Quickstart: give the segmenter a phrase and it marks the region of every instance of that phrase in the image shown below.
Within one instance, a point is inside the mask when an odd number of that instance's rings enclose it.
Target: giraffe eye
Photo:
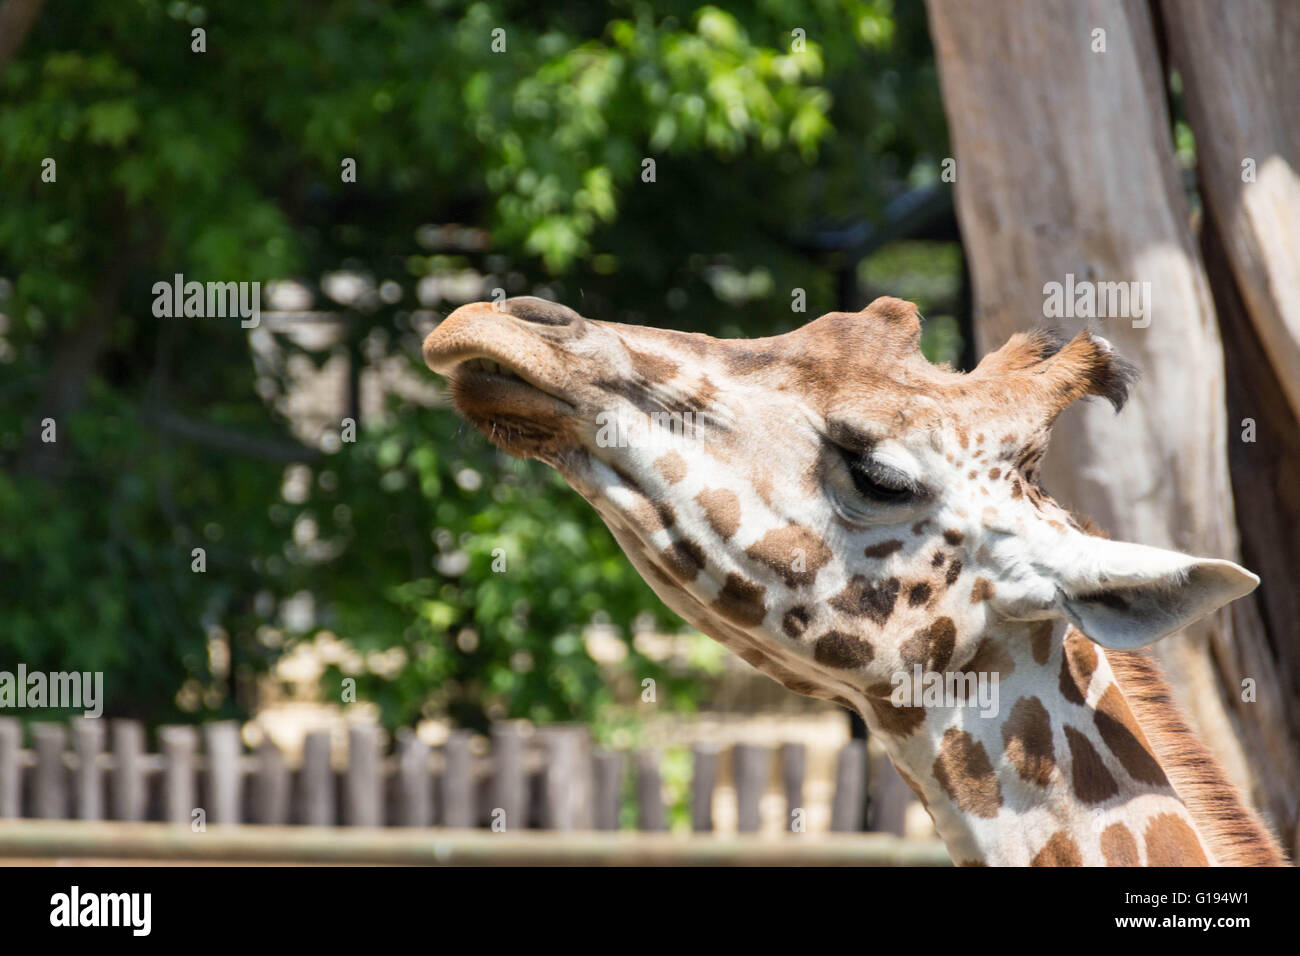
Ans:
[[[854,486],[863,497],[875,502],[885,504],[909,501],[918,496],[921,491],[912,478],[901,471],[865,455],[844,450],[843,456]]]

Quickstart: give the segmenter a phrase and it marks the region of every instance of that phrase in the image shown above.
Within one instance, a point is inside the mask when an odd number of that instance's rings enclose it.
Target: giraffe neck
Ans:
[[[1187,807],[1175,791],[1130,708],[1102,650],[1071,629],[1063,640],[1046,626],[1007,622],[988,634],[966,669],[997,677],[997,713],[982,717],[980,706],[927,706],[914,717],[923,718],[911,733],[902,733],[909,721],[890,702],[873,695],[867,721],[879,733],[897,769],[922,800],[956,863],[994,865],[1203,865],[1214,861]]]

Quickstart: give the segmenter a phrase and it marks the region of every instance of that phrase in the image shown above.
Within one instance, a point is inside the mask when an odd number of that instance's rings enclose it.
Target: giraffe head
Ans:
[[[1038,468],[1054,418],[1075,399],[1093,395],[1122,406],[1132,372],[1103,339],[1084,333],[1065,343],[1046,333],[1017,334],[967,375],[931,365],[919,352],[919,318],[913,304],[882,297],[858,314],[830,313],[782,336],[741,341],[589,320],[568,308],[531,297],[460,307],[423,344],[426,363],[449,378],[456,408],[504,450],[552,464],[594,506],[643,576],[674,611],[792,689],[863,708],[889,687],[891,675],[919,664],[931,671],[969,667],[989,652],[982,639],[994,622],[1067,619],[1106,648],[1135,648],[1165,636],[1255,588],[1258,578],[1228,561],[1203,559],[1091,535],[1037,486]]]

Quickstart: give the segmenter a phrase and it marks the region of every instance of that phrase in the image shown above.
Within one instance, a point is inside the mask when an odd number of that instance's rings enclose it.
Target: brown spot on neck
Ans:
[[[1096,750],[1084,735],[1074,728],[1066,725],[1065,733],[1071,755],[1073,788],[1077,797],[1086,804],[1100,803],[1118,794],[1118,786]]]
[[[923,670],[930,672],[941,672],[947,667],[955,646],[956,631],[952,618],[941,616],[900,645],[899,654],[904,667],[909,669],[916,665],[921,665]]]
[[[856,636],[832,630],[818,638],[814,646],[814,659],[819,663],[832,668],[850,670],[864,666],[874,659],[874,651],[870,643]]]
[[[1059,682],[1059,688],[1062,694],[1068,701],[1083,706],[1085,701],[1098,660],[1096,648],[1092,642],[1077,631],[1070,631],[1065,640]]]
[[[955,728],[949,728],[945,733],[932,772],[939,785],[963,813],[990,819],[996,817],[1002,802],[1001,790],[984,746],[969,733]]]
[[[1148,866],[1168,866],[1173,867],[1210,865],[1195,833],[1189,825],[1177,815],[1167,813],[1155,816],[1148,824],[1144,835]]]
[[[1049,784],[1055,764],[1055,757],[1050,717],[1046,708],[1037,697],[1021,697],[1016,703],[1001,730],[1006,755],[1023,780],[1044,788]]]
[[[1077,845],[1069,835],[1063,831],[1055,832],[1047,843],[1032,860],[1030,866],[1035,867],[1077,867],[1082,866],[1082,859]]]
[[[1109,826],[1102,832],[1100,840],[1101,849],[1107,865],[1111,867],[1131,867],[1140,865],[1137,843],[1132,833],[1123,823],[1117,822]]]
[[[1053,626],[1050,619],[1033,623],[1030,630],[1030,637],[1031,653],[1036,664],[1045,665],[1050,657]]]
[[[1128,707],[1118,686],[1112,683],[1098,701],[1094,715],[1094,722],[1103,741],[1119,760],[1127,773],[1136,781],[1162,787],[1168,787],[1166,775],[1152,752],[1147,740]]]

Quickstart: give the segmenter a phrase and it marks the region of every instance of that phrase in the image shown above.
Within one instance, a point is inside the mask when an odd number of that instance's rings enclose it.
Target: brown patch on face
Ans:
[[[977,577],[972,587],[970,598],[970,602],[974,604],[990,600],[994,595],[995,591],[994,584],[983,577]]]
[[[1148,824],[1144,835],[1148,866],[1209,866],[1208,861],[1194,831],[1184,820],[1173,814],[1156,815]]]
[[[669,573],[684,582],[692,581],[705,566],[705,557],[701,548],[689,539],[678,539],[661,553],[661,558],[667,567]]]
[[[1101,849],[1107,865],[1111,867],[1123,867],[1140,866],[1140,861],[1136,841],[1130,830],[1122,823],[1114,823],[1103,831],[1100,838]]]
[[[914,536],[918,536],[924,533],[925,529],[930,523],[929,519],[924,519],[917,522],[912,526],[912,533]]]
[[[814,658],[817,662],[832,668],[852,670],[870,663],[874,657],[874,651],[870,643],[855,636],[832,630],[818,638],[814,646]]]
[[[972,735],[956,728],[949,728],[944,735],[939,754],[932,768],[935,779],[962,812],[985,818],[995,818],[1002,801],[1000,787],[985,749]]]
[[[766,588],[756,584],[735,573],[729,573],[723,586],[711,606],[726,618],[744,626],[755,626],[763,621],[766,611],[763,600]]]
[[[967,449],[969,445],[969,437],[967,432],[964,427],[958,426],[956,429],[956,433],[960,447],[963,449]]]
[[[900,645],[899,651],[903,665],[909,669],[919,663],[925,671],[936,672],[943,671],[948,665],[955,646],[955,626],[950,617],[940,617]]]
[[[954,546],[961,544],[964,539],[964,534],[958,530],[952,529],[948,529],[943,532],[943,537],[948,544]]]
[[[998,480],[1001,476],[1001,469],[996,467],[991,469],[988,473],[988,478],[991,480]]]
[[[867,700],[882,732],[901,737],[908,736],[924,723],[926,713],[924,707],[916,706],[895,707],[889,699],[894,687],[888,683],[878,683],[867,688]]]
[[[1118,786],[1096,750],[1084,735],[1070,726],[1065,726],[1065,732],[1071,755],[1073,788],[1078,798],[1085,803],[1101,803],[1118,793]]]
[[[1032,860],[1030,866],[1035,867],[1077,867],[1082,866],[1082,860],[1078,847],[1065,831],[1059,831],[1054,833],[1047,843]]]
[[[753,479],[753,488],[763,502],[770,506],[773,500],[773,479],[770,471],[764,469]]]
[[[865,616],[877,624],[884,624],[893,613],[899,590],[899,582],[897,578],[890,578],[883,582],[873,581],[861,575],[855,575],[838,594],[832,597],[829,602],[832,608],[852,616]]]
[[[973,469],[968,472],[968,479],[974,480],[978,475],[978,470]]]
[[[983,637],[969,662],[960,669],[960,673],[997,673],[1001,680],[1015,671],[1015,664],[1013,659],[997,640],[990,637]]]
[[[648,497],[638,496],[634,504],[627,509],[627,515],[640,531],[647,536],[672,527],[676,520],[675,513],[669,505],[653,503]]]
[[[945,576],[945,583],[949,588],[956,582],[960,575],[963,567],[962,562],[955,558],[950,565]]]
[[[1048,785],[1055,764],[1053,740],[1049,713],[1039,699],[1031,696],[1019,698],[1001,729],[1006,754],[1022,780],[1044,787]]]
[[[932,559],[931,564],[932,567],[937,568],[941,567],[945,563],[946,557],[942,551],[936,551]]]
[[[923,582],[919,582],[911,587],[908,594],[908,600],[909,606],[916,607],[920,606],[926,603],[931,595],[932,589],[929,583]]]
[[[1118,686],[1113,683],[1098,701],[1094,717],[1094,722],[1104,742],[1134,780],[1158,786],[1168,786],[1168,781],[1148,742],[1126,703]]]
[[[956,864],[958,867],[986,867],[987,865],[985,862],[977,860],[963,860]]]
[[[633,370],[645,380],[658,384],[663,384],[673,379],[678,374],[679,368],[677,363],[665,357],[641,351],[628,347],[627,351],[632,362]]]
[[[867,547],[864,552],[866,557],[876,559],[882,559],[900,550],[903,546],[903,541],[896,539],[892,539]]]
[[[785,634],[793,639],[800,638],[806,629],[810,619],[807,609],[801,606],[789,609],[782,617],[782,627]]]
[[[1011,496],[1013,499],[1017,499],[1021,498],[1023,491],[1021,483],[1018,479],[1013,479],[1011,485]]]
[[[1053,627],[1051,621],[1043,620],[1032,625],[1030,634],[1031,653],[1036,664],[1045,665],[1050,656]]]
[[[740,521],[740,503],[738,497],[728,489],[705,489],[696,495],[695,500],[700,505],[711,528],[724,540],[729,539],[738,529]]]
[[[805,526],[790,524],[785,527],[769,531],[758,541],[745,550],[746,555],[770,568],[782,577],[788,587],[801,587],[812,583],[820,569],[830,561],[832,553],[821,537]]]
[[[654,464],[659,473],[671,484],[675,484],[681,481],[686,475],[688,470],[686,462],[677,451],[670,451],[657,459]]]
[[[1095,644],[1077,632],[1072,631],[1065,640],[1059,682],[1060,691],[1065,698],[1075,704],[1083,705],[1098,661]]]

